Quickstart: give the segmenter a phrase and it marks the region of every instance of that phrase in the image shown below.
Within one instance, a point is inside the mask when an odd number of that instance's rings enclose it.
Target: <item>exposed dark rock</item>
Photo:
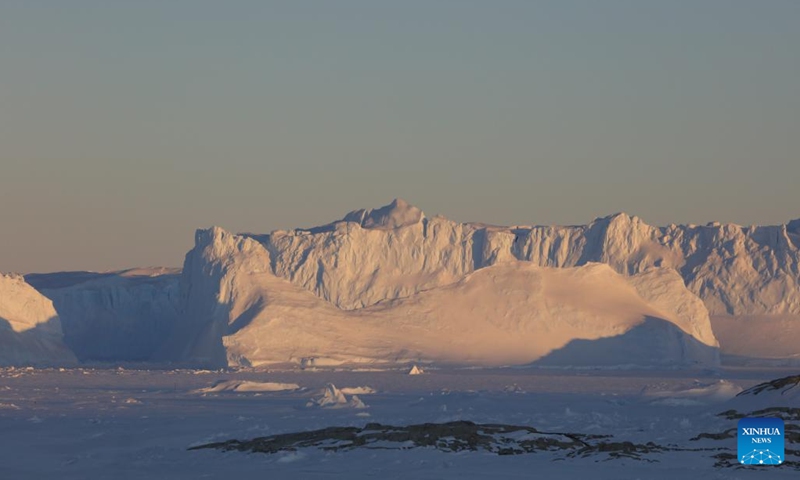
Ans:
[[[609,436],[568,433],[542,432],[532,427],[497,424],[478,424],[467,421],[456,421],[441,424],[429,423],[401,427],[371,423],[362,428],[354,427],[332,427],[313,431],[283,434],[244,441],[232,440],[193,447],[189,450],[212,448],[227,451],[237,450],[247,452],[274,453],[312,447],[330,451],[350,450],[358,448],[383,449],[433,448],[448,452],[468,450],[475,451],[481,450],[503,455],[512,455],[548,451],[568,451],[571,457],[583,457],[605,453],[610,458],[643,459],[641,455],[665,451],[663,447],[650,443],[642,445],[629,442],[607,442]]]
[[[792,389],[798,387],[800,384],[800,375],[794,375],[762,383],[741,392],[736,396],[757,395],[765,391],[778,391],[783,394]]]

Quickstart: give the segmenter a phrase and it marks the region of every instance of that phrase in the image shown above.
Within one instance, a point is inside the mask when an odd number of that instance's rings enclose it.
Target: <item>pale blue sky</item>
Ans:
[[[72,1],[0,1],[0,271],[100,270],[140,265],[180,265],[196,228],[217,224],[233,231],[262,231],[326,223],[355,208],[380,206],[400,196],[431,214],[440,213],[457,220],[507,224],[583,223],[615,211],[626,211],[654,224],[697,222],[780,223],[800,216],[800,1],[438,1]]]

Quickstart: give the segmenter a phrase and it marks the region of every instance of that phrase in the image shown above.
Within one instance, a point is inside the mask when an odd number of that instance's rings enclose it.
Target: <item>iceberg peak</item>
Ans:
[[[353,211],[347,214],[342,220],[346,222],[354,222],[359,224],[362,228],[387,230],[399,228],[417,224],[425,217],[423,212],[418,208],[411,205],[403,199],[396,198],[389,204],[379,208],[373,209],[362,209]]]

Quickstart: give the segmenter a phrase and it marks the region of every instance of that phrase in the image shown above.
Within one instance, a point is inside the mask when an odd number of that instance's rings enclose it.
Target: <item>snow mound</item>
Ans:
[[[414,365],[410,370],[408,373],[408,375],[420,375],[424,373],[423,369],[419,367],[416,365]]]
[[[504,393],[526,393],[525,390],[515,383],[514,384],[508,385],[503,388]]]
[[[76,363],[76,358],[64,343],[60,320],[51,301],[39,293],[20,276],[0,274],[0,366],[20,366],[25,365],[50,366],[71,365]]]
[[[703,405],[726,402],[741,392],[742,388],[726,380],[719,380],[718,382],[707,384],[698,383],[690,388],[686,389],[670,391],[650,391],[646,390],[642,393],[647,397],[654,399],[653,404],[669,406],[684,406]]]
[[[361,386],[357,387],[346,387],[338,389],[343,393],[347,395],[368,395],[377,393],[377,391],[371,387],[367,386]]]
[[[363,409],[368,407],[357,395],[353,395],[348,399],[346,394],[340,390],[333,384],[330,383],[322,390],[320,397],[307,402],[307,407],[336,408],[346,408]]]
[[[209,393],[213,393],[236,392],[241,393],[264,392],[271,392],[290,391],[297,390],[301,388],[298,384],[290,383],[264,382],[260,382],[241,380],[222,380],[209,387],[196,390],[192,393],[198,393],[202,394]]]

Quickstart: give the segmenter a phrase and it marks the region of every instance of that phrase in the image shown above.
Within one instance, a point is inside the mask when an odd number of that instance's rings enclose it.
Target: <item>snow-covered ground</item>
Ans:
[[[735,453],[736,439],[717,434],[736,427],[736,419],[718,414],[733,409],[742,412],[751,404],[747,396],[732,397],[741,391],[761,382],[797,373],[778,369],[677,370],[497,369],[429,369],[420,375],[408,375],[408,369],[347,371],[325,370],[245,371],[7,368],[0,370],[0,479],[41,478],[83,479],[90,478],[421,478],[574,478],[653,479],[695,478],[716,479],[763,478],[767,468],[769,478],[796,478],[800,473],[793,466],[740,468],[717,466],[719,453]],[[611,435],[598,441],[611,446],[578,454],[560,449],[505,456],[479,449],[453,452],[386,441],[382,449],[357,448],[337,450],[310,447],[270,454],[188,448],[235,439],[240,440],[333,427],[363,427],[371,422],[400,427],[428,422],[441,423],[463,420],[485,424],[503,424],[574,435]],[[763,391],[752,405],[778,404],[800,408],[800,395]],[[511,445],[531,435],[514,431],[506,435]],[[634,458],[619,454],[626,441],[634,445]],[[326,397],[337,399],[336,408],[325,408],[319,400]],[[798,447],[787,442],[787,449]]]

